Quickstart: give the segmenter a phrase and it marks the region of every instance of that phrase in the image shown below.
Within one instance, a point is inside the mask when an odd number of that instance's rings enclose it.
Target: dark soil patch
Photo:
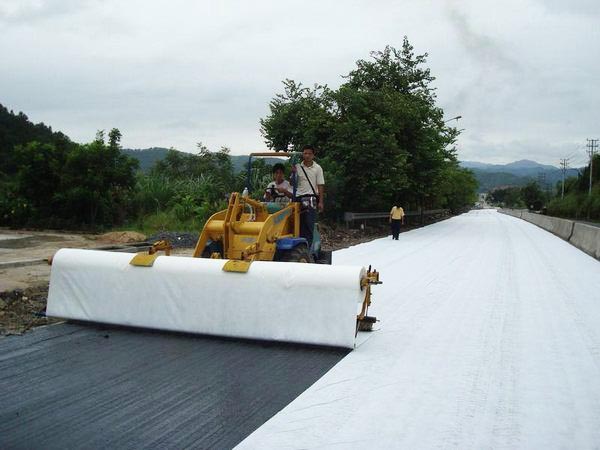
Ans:
[[[36,287],[23,290],[19,289],[0,293],[0,336],[21,334],[31,328],[60,321],[61,320],[50,318],[46,318],[45,313],[48,290],[48,284],[44,284]]]

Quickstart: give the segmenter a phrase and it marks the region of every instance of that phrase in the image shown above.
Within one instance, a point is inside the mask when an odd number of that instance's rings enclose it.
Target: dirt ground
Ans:
[[[136,240],[140,241],[144,239],[144,235],[134,234],[113,233],[98,236],[85,234],[34,231],[19,231],[0,229],[0,335],[20,334],[33,327],[56,322],[56,319],[49,319],[44,316],[51,267],[45,261],[60,248],[97,248],[110,244],[121,245]],[[336,250],[389,235],[387,226],[362,230],[321,226],[323,249]],[[172,255],[191,256],[193,248],[173,249]]]

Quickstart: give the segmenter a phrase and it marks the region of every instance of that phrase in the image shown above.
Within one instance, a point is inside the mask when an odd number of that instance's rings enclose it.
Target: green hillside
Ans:
[[[147,173],[156,162],[164,159],[170,149],[155,147],[154,148],[142,149],[122,149],[123,153],[138,160],[142,171]],[[230,155],[231,160],[234,172],[236,174],[246,170],[246,165],[248,161],[248,155]],[[272,165],[279,162],[286,161],[279,158],[262,158],[267,165]]]
[[[54,132],[51,127],[47,126],[43,123],[33,124],[23,112],[15,113],[0,104],[0,173],[9,174],[13,174],[16,170],[13,152],[14,147],[18,145],[24,145],[30,142],[35,141],[44,144],[52,144],[59,148],[63,149],[72,145],[72,143],[68,137],[60,132]]]
[[[165,158],[169,150],[168,148],[152,147],[154,148],[142,149],[122,149],[121,151],[125,154],[138,160],[139,162],[139,168],[144,172],[148,172],[155,163]]]

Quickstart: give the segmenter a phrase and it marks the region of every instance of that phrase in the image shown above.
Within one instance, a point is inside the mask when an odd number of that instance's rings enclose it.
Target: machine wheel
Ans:
[[[212,254],[212,253],[217,252],[222,254],[223,253],[223,249],[221,241],[210,241],[205,247],[201,255],[202,258],[210,258]]]
[[[291,262],[308,263],[312,262],[308,249],[306,245],[299,245],[289,250],[282,250],[278,252],[279,254],[276,261],[287,262]]]
[[[331,265],[332,263],[332,251],[323,250],[319,250],[318,257],[316,257],[316,263],[318,264],[322,264]]]

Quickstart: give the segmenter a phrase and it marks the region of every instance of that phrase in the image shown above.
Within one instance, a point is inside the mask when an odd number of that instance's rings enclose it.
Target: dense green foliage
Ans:
[[[4,174],[0,184],[0,223],[11,226],[78,227],[95,227],[122,222],[128,214],[131,195],[135,182],[134,175],[138,162],[120,153],[119,145],[121,134],[116,128],[109,133],[109,141],[105,144],[103,132],[99,132],[93,143],[81,145],[66,141],[69,145],[35,141],[14,146],[11,151],[3,151],[10,159],[15,168],[2,166]]]
[[[474,202],[477,184],[472,172],[458,166],[454,144],[459,131],[445,124],[442,110],[436,106],[430,71],[424,67],[426,55],[415,55],[406,38],[400,51],[388,46],[381,52],[374,52],[370,60],[360,60],[336,91],[322,85],[310,89],[290,80],[285,81],[285,92],[272,100],[269,115],[260,122],[268,146],[275,149],[299,148],[308,143],[318,146],[318,162],[324,166],[327,188],[327,212],[330,218],[339,218],[342,211],[388,210],[393,203],[401,202],[405,209],[444,207],[457,211]],[[23,113],[15,114],[0,106],[0,224],[11,226],[82,228],[96,229],[115,226],[122,226],[150,231],[162,228],[197,231],[211,214],[225,207],[228,192],[243,190],[248,182],[241,157],[232,158],[227,147],[213,153],[200,143],[196,154],[156,148],[142,158],[135,150],[124,151],[120,146],[121,133],[115,128],[106,137],[102,131],[89,144],[79,144],[41,124],[33,125]],[[255,159],[252,164],[251,193],[256,199],[262,197],[262,189],[271,179],[271,159]],[[141,171],[137,159],[143,159]]]
[[[489,197],[489,201],[493,204],[504,207],[511,208],[527,208],[533,210],[541,210],[547,202],[549,198],[548,194],[541,190],[537,182],[533,181],[522,187],[511,187],[496,189],[490,192]]]
[[[557,182],[552,192],[542,190],[537,182],[532,181],[521,187],[515,186],[491,190],[488,198],[491,203],[500,206],[511,208],[527,208],[533,210],[544,210],[548,215],[576,219],[585,219],[600,220],[600,154],[594,158],[594,166],[592,182],[593,186],[590,196],[589,191],[589,166],[585,167],[579,176],[566,178],[564,189],[564,199],[561,195],[562,189],[562,181]]]
[[[587,219],[600,220],[600,155],[596,155],[593,162],[592,185],[591,195],[589,194],[590,166],[587,166],[579,177],[573,177],[566,180],[565,185],[565,194],[564,198],[558,196],[548,203],[548,214],[563,217],[579,219]],[[557,190],[561,192],[561,185],[557,182]]]
[[[521,196],[521,187],[507,187],[505,188],[501,188],[490,191],[488,195],[488,201],[493,205],[509,208],[524,208],[525,204]]]
[[[67,136],[59,132],[53,132],[51,128],[42,123],[37,124],[33,124],[23,112],[16,114],[0,104],[0,177],[4,177],[15,174],[17,170],[19,162],[15,160],[14,155],[12,150],[17,146],[22,146],[32,142],[36,142],[53,145],[60,152],[66,152],[74,145]]]
[[[0,123],[5,125],[0,134],[2,162],[0,169],[0,224],[5,226],[98,229],[120,225],[152,232],[159,229],[199,230],[210,215],[225,206],[227,192],[243,189],[246,174],[235,174],[228,149],[224,148],[215,153],[198,143],[198,155],[169,150],[155,149],[151,156],[158,156],[148,172],[138,171],[138,159],[127,155],[137,152],[124,152],[120,145],[121,135],[118,129],[112,129],[107,138],[101,130],[95,140],[87,145],[74,143],[61,133],[54,133],[43,124],[32,124],[23,113],[15,114],[2,108],[0,112]],[[260,160],[254,162],[253,178],[256,185],[265,185],[270,177],[270,167]],[[40,140],[28,140],[28,136],[34,136]]]
[[[234,175],[228,149],[224,148],[215,153],[209,151],[206,147],[198,143],[199,154],[182,153],[173,149],[169,150],[164,158],[155,163],[148,174],[138,173],[135,200],[135,212],[138,228],[149,230],[154,229],[181,229],[198,231],[209,216],[226,206],[226,194],[233,190],[238,181]]]
[[[284,93],[276,96],[270,103],[270,114],[261,121],[263,134],[270,148],[277,150],[291,148],[298,150],[307,142],[318,147],[317,157],[326,174],[328,212],[335,214],[343,210],[363,211],[386,210],[395,202],[401,202],[407,208],[446,206],[458,209],[474,202],[477,184],[470,172],[458,167],[454,145],[458,133],[456,129],[445,125],[441,108],[436,106],[434,89],[431,85],[434,78],[424,66],[427,55],[415,55],[406,37],[401,50],[388,46],[381,52],[373,52],[371,60],[359,60],[355,69],[344,77],[345,81],[337,90],[317,85],[310,89],[292,80],[284,81]],[[453,183],[465,183],[459,187]]]

